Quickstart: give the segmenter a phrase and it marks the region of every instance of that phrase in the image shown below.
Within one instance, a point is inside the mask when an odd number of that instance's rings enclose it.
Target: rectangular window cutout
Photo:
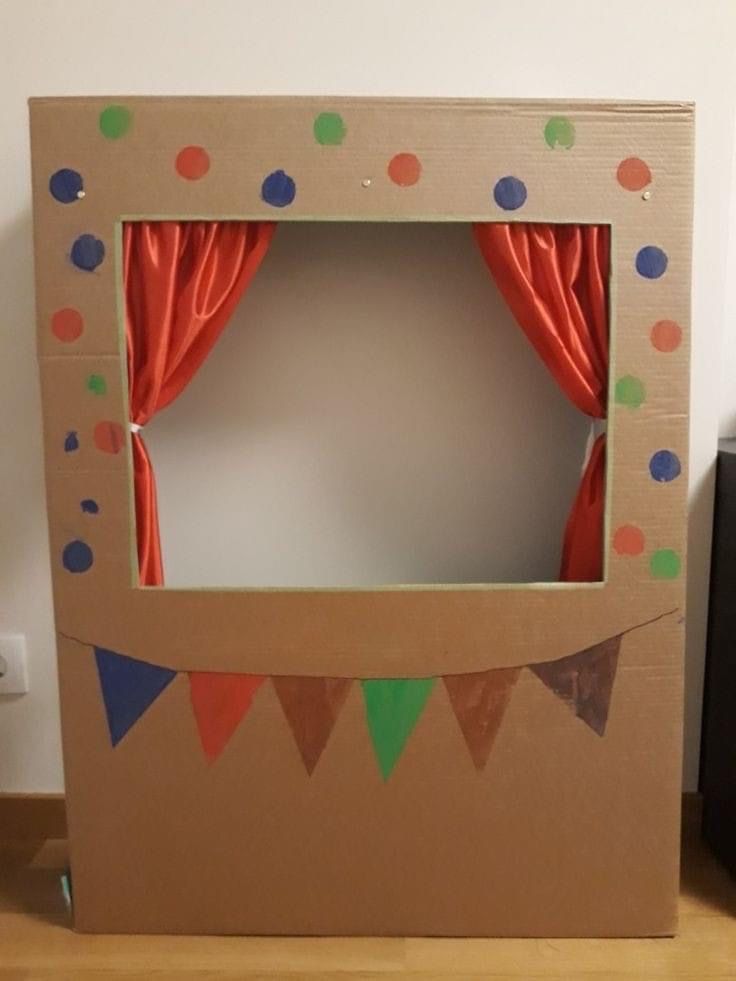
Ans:
[[[515,318],[467,223],[402,223],[282,222],[210,349],[180,394],[145,424],[145,441],[155,474],[166,587],[375,587],[433,584],[558,583],[563,537],[590,444],[591,420],[565,394]],[[125,286],[131,320],[165,319],[181,297],[158,298],[164,312],[132,294]],[[231,302],[204,291],[200,299],[181,301],[202,318],[212,312],[206,305]],[[196,275],[220,276],[211,257]]]

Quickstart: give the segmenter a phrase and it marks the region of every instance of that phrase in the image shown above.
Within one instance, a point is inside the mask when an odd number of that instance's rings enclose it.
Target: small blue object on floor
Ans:
[[[71,874],[70,870],[68,869],[60,875],[60,881],[63,898],[68,911],[71,913],[73,908]]]

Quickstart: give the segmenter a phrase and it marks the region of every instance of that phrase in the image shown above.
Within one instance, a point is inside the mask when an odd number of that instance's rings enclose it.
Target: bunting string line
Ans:
[[[381,775],[388,780],[437,685],[441,681],[476,770],[484,770],[522,670],[529,670],[551,693],[565,702],[577,718],[600,737],[605,736],[623,636],[679,612],[676,608],[628,628],[589,647],[550,661],[439,677],[373,679],[287,676],[186,670],[179,671],[120,653],[59,631],[60,637],[93,649],[111,745],[115,748],[179,674],[187,675],[191,706],[204,756],[212,764],[220,757],[266,681],[270,679],[307,774],[312,775],[325,749],[353,683],[360,685],[368,731]]]

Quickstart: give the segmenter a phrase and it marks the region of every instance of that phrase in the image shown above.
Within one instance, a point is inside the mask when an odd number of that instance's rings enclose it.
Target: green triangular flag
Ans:
[[[388,778],[400,756],[406,742],[421,714],[436,682],[435,678],[416,679],[365,680],[361,682],[369,731],[384,781]]]

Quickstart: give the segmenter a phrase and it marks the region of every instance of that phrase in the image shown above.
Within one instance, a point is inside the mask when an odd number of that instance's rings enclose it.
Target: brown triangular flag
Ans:
[[[454,712],[476,768],[481,771],[486,763],[509,701],[512,689],[520,673],[521,668],[505,668],[478,673],[444,676],[443,680]]]
[[[352,681],[347,679],[296,677],[277,676],[272,678],[273,685],[307,771],[312,773],[328,740],[346,697]]]
[[[553,692],[568,703],[578,717],[594,730],[598,735],[603,736],[605,732],[622,635],[619,634],[587,649],[552,662],[529,665],[532,672]]]

